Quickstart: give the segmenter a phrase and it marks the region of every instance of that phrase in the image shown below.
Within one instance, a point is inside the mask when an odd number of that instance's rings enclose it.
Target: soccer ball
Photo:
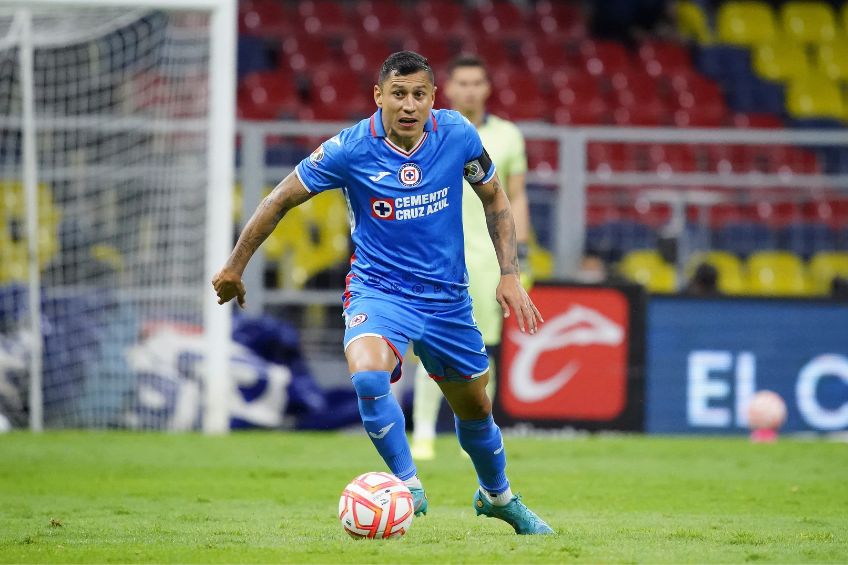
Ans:
[[[754,395],[748,407],[748,420],[750,428],[756,430],[775,430],[781,427],[786,419],[787,413],[787,409],[783,400],[777,393],[770,391],[760,391]]]
[[[345,488],[339,500],[339,519],[345,531],[353,538],[382,538],[401,537],[407,532],[413,519],[414,502],[411,492],[397,477],[385,472],[369,472],[354,478]]]

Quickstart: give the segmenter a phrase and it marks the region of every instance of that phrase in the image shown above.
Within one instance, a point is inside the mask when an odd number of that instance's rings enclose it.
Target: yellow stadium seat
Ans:
[[[819,74],[810,74],[812,75],[797,78],[789,82],[787,92],[787,107],[789,114],[796,118],[812,118],[823,117],[839,119],[846,119],[845,105],[839,88],[836,83],[827,77]]]
[[[674,293],[677,289],[677,278],[675,268],[664,261],[656,250],[634,250],[623,258],[618,267],[620,273],[627,278],[644,286],[650,293]]]
[[[782,6],[781,13],[782,27],[786,34],[798,41],[809,43],[819,43],[833,40],[837,34],[834,12],[830,6],[822,2],[796,1],[788,2]]]
[[[774,81],[781,81],[804,76],[810,73],[810,67],[807,55],[803,46],[795,41],[783,39],[772,42],[760,44],[753,48],[753,67],[757,74],[766,79]]]
[[[681,36],[686,39],[692,39],[702,44],[706,44],[712,42],[712,33],[707,22],[707,18],[699,5],[694,2],[688,1],[682,1],[677,4],[676,11],[677,27]]]
[[[265,253],[268,258],[278,262],[278,285],[283,288],[301,288],[309,278],[349,258],[348,245],[349,226],[346,202],[339,191],[332,191],[317,196],[289,211],[265,243]]]
[[[25,190],[21,182],[14,180],[0,180],[0,259],[0,284],[12,281],[25,281],[27,276],[27,242],[22,229],[26,224]],[[58,227],[60,220],[60,213],[54,205],[51,191],[47,185],[41,183],[38,187],[38,263],[41,268],[45,267],[53,258],[59,250]]]
[[[687,279],[691,279],[698,265],[702,263],[707,263],[715,267],[718,272],[718,287],[721,293],[735,295],[746,293],[746,284],[742,262],[735,254],[723,251],[710,251],[694,255],[688,263],[686,270]]]
[[[771,296],[802,296],[809,293],[809,289],[804,265],[800,258],[790,252],[776,251],[763,251],[752,254],[747,260],[748,286],[751,294],[757,294]]]
[[[844,2],[842,6],[841,15],[841,19],[842,29],[844,34],[848,34],[848,2]]]
[[[819,44],[816,53],[816,64],[818,71],[832,80],[848,81],[848,35],[842,35],[832,41]]]
[[[718,11],[717,24],[718,38],[720,42],[748,46],[772,41],[776,39],[776,24],[774,14],[767,3],[753,1],[732,1],[722,4]]]
[[[837,276],[848,277],[848,252],[818,252],[810,260],[808,269],[810,277],[811,291],[816,294],[821,295],[828,295],[831,290],[831,285],[833,278]]]

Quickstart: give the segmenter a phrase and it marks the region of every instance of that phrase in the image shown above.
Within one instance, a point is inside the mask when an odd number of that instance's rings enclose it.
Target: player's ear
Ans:
[[[382,91],[380,85],[374,85],[374,100],[376,105],[380,108],[382,108]]]

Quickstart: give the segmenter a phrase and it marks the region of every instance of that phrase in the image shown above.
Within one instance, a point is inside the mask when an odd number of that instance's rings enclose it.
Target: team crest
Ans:
[[[395,215],[393,200],[384,198],[371,198],[371,207],[372,217],[385,220],[390,220],[394,219]]]
[[[351,328],[355,327],[363,323],[367,320],[367,313],[359,313],[352,317],[347,327]]]
[[[309,158],[310,162],[314,165],[321,161],[324,157],[324,149],[322,144],[316,149],[312,152]]]
[[[411,187],[419,185],[422,179],[422,172],[418,165],[411,163],[407,163],[402,165],[398,173],[398,179],[404,186]]]

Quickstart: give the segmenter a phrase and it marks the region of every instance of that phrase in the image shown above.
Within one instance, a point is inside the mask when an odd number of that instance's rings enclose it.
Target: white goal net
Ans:
[[[209,273],[231,244],[232,108],[230,93],[215,90],[232,88],[232,52],[222,54],[214,42],[220,1],[195,9],[165,9],[169,4],[93,1],[86,3],[30,2],[0,11],[0,424],[16,427],[81,427],[157,429],[199,427],[204,417],[202,402],[179,407],[188,386],[202,399],[225,374],[200,368],[219,365],[228,331],[227,317],[211,308]],[[196,354],[175,356],[144,344],[166,331],[206,343]],[[230,37],[216,37],[228,45]]]

